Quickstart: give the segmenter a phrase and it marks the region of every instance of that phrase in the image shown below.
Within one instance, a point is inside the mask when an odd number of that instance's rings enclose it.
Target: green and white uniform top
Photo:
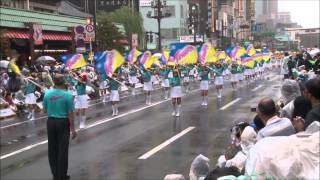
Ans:
[[[170,81],[170,86],[172,87],[181,86],[180,77],[179,76],[175,76],[169,79]]]
[[[214,70],[213,68],[215,75],[215,76],[219,77],[222,76],[225,69],[225,67],[224,66],[218,67],[215,66]]]
[[[112,90],[118,90],[121,85],[119,82],[113,79],[110,79],[109,84],[109,85],[110,90],[114,91]]]
[[[170,73],[170,69],[164,68],[166,69],[161,69],[160,72],[160,76],[164,78],[162,79],[168,79],[169,73]]]
[[[80,83],[82,82],[77,81],[75,86],[77,93],[77,95],[86,95],[86,84],[84,83]]]
[[[209,80],[209,76],[210,70],[206,68],[207,69],[203,69],[202,67],[200,68],[198,68],[198,70],[199,76],[200,76],[202,81],[208,81]]]
[[[150,82],[151,80],[151,76],[152,76],[151,72],[147,71],[144,71],[143,74],[143,81],[146,82]]]
[[[57,118],[68,118],[68,114],[71,112],[73,112],[75,108],[72,94],[65,90],[59,89],[51,89],[46,91],[44,96],[43,103],[43,107],[46,111],[48,115],[48,117]]]
[[[186,66],[187,67],[182,67],[179,69],[181,73],[182,76],[187,77],[189,76],[189,73],[191,69],[190,68]]]
[[[35,92],[36,90],[36,86],[32,83],[30,82],[29,81],[25,87],[25,90],[26,94],[30,94]]]
[[[235,74],[239,73],[239,65],[235,64],[233,64],[232,66],[231,64],[230,70],[231,74]]]
[[[137,71],[136,68],[131,67],[129,71],[129,75],[132,76],[136,76],[137,75]]]

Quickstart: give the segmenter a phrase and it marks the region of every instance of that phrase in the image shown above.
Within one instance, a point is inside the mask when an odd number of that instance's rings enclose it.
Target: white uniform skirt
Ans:
[[[250,75],[249,69],[245,69],[244,72],[245,77],[246,76]]]
[[[143,87],[144,91],[152,91],[153,90],[152,81],[148,81],[150,82],[144,82],[144,83]]]
[[[129,83],[133,85],[138,83],[139,82],[137,76],[129,76]]]
[[[28,95],[27,93],[25,100],[25,104],[36,104],[36,99],[37,99],[34,93],[29,93]]]
[[[175,86],[171,88],[171,98],[178,98],[182,97],[182,91],[181,86]]]
[[[167,87],[165,88],[170,87],[169,80],[170,79],[162,79],[161,86],[163,87]]]
[[[215,85],[223,85],[224,84],[223,79],[223,77],[221,76],[217,76],[215,79]]]
[[[110,101],[115,102],[119,101],[120,100],[119,95],[119,91],[117,90],[111,90],[110,97]]]
[[[200,90],[208,90],[209,89],[209,85],[208,80],[201,80],[200,85]]]
[[[231,74],[231,82],[238,82],[238,74]]]
[[[99,89],[102,90],[106,89],[107,85],[107,82],[105,81],[100,81],[99,85]]]
[[[88,106],[87,95],[77,95],[75,98],[75,108],[78,109],[83,109],[88,108]]]
[[[242,81],[244,80],[244,76],[243,73],[239,73],[241,74],[238,74],[238,78],[241,82]]]
[[[187,76],[186,75],[183,79],[183,82],[187,82],[186,83],[190,81],[190,78]]]

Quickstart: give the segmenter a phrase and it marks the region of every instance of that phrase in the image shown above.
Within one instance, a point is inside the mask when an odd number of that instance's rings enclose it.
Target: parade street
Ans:
[[[262,97],[279,98],[282,78],[273,72],[268,80],[259,80],[249,84],[242,82],[237,90],[232,90],[230,83],[226,81],[221,100],[217,99],[216,92],[213,84],[210,85],[208,107],[201,106],[201,99],[198,82],[192,83],[190,92],[182,97],[181,117],[171,117],[171,99],[164,100],[159,89],[152,92],[152,104],[148,106],[144,104],[144,95],[140,94],[134,97],[128,94],[120,95],[119,116],[111,116],[111,107],[109,103],[104,104],[99,101],[91,101],[88,110],[86,128],[78,130],[78,137],[70,142],[68,171],[72,179],[163,179],[166,174],[176,173],[188,176],[191,162],[197,155],[201,154],[209,158],[211,167],[215,166],[218,156],[222,154],[230,140],[230,129],[235,122],[244,121],[251,122],[255,114],[250,108],[256,105]],[[48,150],[45,113],[32,121],[25,119],[14,119],[1,121],[1,179],[26,179],[31,180],[52,178],[48,161]],[[74,125],[79,128],[78,121]]]

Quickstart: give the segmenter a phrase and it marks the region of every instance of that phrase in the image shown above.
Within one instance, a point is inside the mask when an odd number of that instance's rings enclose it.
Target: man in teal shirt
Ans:
[[[44,96],[43,105],[44,109],[48,115],[47,125],[48,145],[48,157],[53,179],[57,179],[61,180],[71,178],[67,175],[68,167],[68,160],[69,138],[71,133],[73,139],[77,136],[76,132],[74,128],[74,109],[73,96],[66,89],[65,79],[64,79],[63,75],[57,74],[54,78],[54,82],[55,86],[54,88],[46,91]]]

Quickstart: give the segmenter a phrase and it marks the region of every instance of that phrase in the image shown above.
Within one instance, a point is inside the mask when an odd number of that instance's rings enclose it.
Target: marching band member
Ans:
[[[136,94],[136,84],[139,82],[137,76],[138,71],[137,70],[134,66],[130,66],[129,71],[129,81],[131,88],[131,93],[134,97]]]
[[[223,77],[224,67],[220,64],[222,63],[217,63],[214,70],[215,76],[215,84],[217,92],[217,97],[220,98],[222,97],[222,91],[224,82],[223,81]]]
[[[79,117],[79,125],[80,129],[84,128],[85,127],[86,115],[86,110],[88,107],[87,97],[86,92],[86,87],[87,77],[85,73],[83,73],[79,76],[74,78],[77,82],[75,83],[75,87],[77,94],[75,98],[75,103],[76,115],[78,119]]]
[[[171,94],[172,103],[173,107],[173,111],[172,116],[180,117],[181,101],[182,93],[181,84],[181,80],[180,78],[178,69],[175,69],[173,72],[173,76],[171,79],[170,77]]]
[[[169,81],[169,77],[170,69],[168,67],[164,67],[160,69],[160,75],[162,79],[161,85],[164,92],[164,98],[165,100],[168,99],[169,95],[169,90],[170,86]]]
[[[231,65],[230,64],[231,80],[231,84],[234,91],[237,87],[238,79],[238,70],[239,72],[238,67],[238,65],[233,61]]]
[[[208,104],[208,97],[209,81],[209,74],[210,72],[208,68],[204,65],[202,65],[198,70],[201,80],[200,83],[200,87],[202,99],[202,104],[200,105],[204,106],[207,106]]]
[[[186,92],[188,93],[190,89],[189,85],[190,77],[189,79],[189,74],[191,69],[187,66],[181,66],[180,73],[181,71],[181,77],[183,77],[183,84],[185,91]]]
[[[118,109],[117,103],[120,101],[119,94],[119,89],[121,85],[119,81],[117,79],[116,81],[117,75],[115,74],[113,74],[109,81],[110,98],[110,99],[112,106],[113,116],[117,116],[119,112]]]
[[[27,80],[30,80],[35,81],[35,78],[36,74],[34,73],[32,73],[31,76],[27,77],[26,79],[27,83],[25,87],[25,95],[26,93],[25,104],[27,105],[28,109],[28,116],[27,118],[31,120],[35,120],[35,115],[36,101],[37,97],[35,96],[36,88],[35,84]]]
[[[151,105],[151,91],[153,91],[153,87],[151,79],[152,74],[151,73],[149,70],[144,69],[142,73],[144,85],[143,87],[145,92],[146,100],[146,105]]]
[[[102,96],[102,102],[105,103],[107,102],[107,78],[105,74],[100,74],[99,77],[99,94],[101,98]]]

